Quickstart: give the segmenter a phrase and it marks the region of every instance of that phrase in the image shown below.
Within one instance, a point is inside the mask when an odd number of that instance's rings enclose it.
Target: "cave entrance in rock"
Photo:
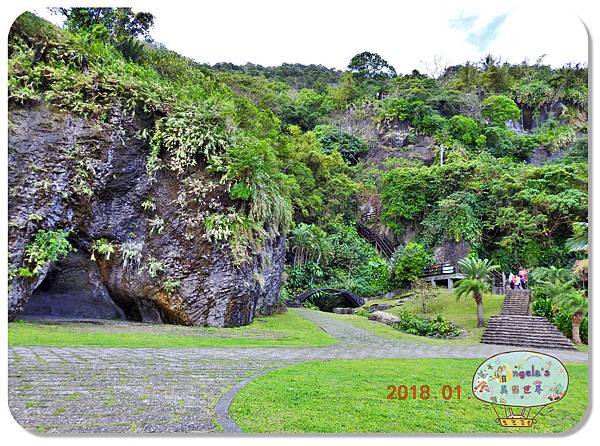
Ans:
[[[129,319],[126,313],[112,298],[100,279],[100,275],[96,266],[87,253],[78,251],[70,254],[52,267],[42,282],[34,291],[19,316],[21,319],[33,318],[80,319],[96,319],[125,320]]]
[[[351,291],[346,290],[330,289],[323,288],[321,289],[314,289],[301,294],[296,297],[296,302],[300,304],[308,302],[318,307],[320,310],[325,311],[332,312],[334,308],[354,308],[364,305],[365,300]]]

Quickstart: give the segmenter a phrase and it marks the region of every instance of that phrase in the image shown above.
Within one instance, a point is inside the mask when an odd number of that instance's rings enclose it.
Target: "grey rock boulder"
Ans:
[[[82,288],[104,289],[110,298],[130,320],[176,323],[188,325],[237,326],[250,323],[256,314],[270,314],[277,304],[285,255],[285,237],[276,234],[266,237],[259,253],[250,255],[241,265],[236,264],[227,243],[212,243],[205,237],[202,219],[211,213],[224,212],[236,203],[231,202],[225,185],[207,173],[201,162],[182,177],[162,168],[153,180],[146,173],[147,143],[139,138],[139,131],[148,124],[119,111],[116,105],[107,122],[82,118],[43,104],[27,107],[11,107],[9,111],[9,151],[8,156],[9,204],[9,228],[8,239],[10,276],[8,303],[9,319],[14,319],[40,285],[55,295],[62,291],[51,283],[59,276],[52,275],[68,267],[68,263],[48,265],[34,278],[19,277],[16,270],[25,264],[25,247],[39,230],[70,230],[69,240],[77,251],[88,259],[93,241],[104,238],[114,244],[116,252],[108,258],[99,255],[68,283],[69,276],[64,276],[62,290],[71,289],[86,275],[95,279]],[[146,200],[151,200],[155,209],[141,207]]]

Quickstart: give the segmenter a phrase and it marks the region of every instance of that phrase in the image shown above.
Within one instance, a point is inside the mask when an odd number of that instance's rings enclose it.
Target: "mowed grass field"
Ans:
[[[420,316],[430,318],[440,315],[445,319],[459,325],[466,330],[466,334],[454,339],[437,339],[407,334],[377,322],[369,321],[367,318],[353,315],[331,315],[355,326],[385,337],[427,344],[462,345],[475,344],[479,343],[486,328],[477,327],[476,304],[472,298],[462,298],[458,300],[453,292],[442,288],[437,288],[435,297],[428,301],[427,313],[422,311],[421,301],[411,298],[404,300],[404,305],[390,308],[384,311],[393,314],[398,314],[402,308]],[[486,324],[490,317],[500,313],[504,299],[503,295],[487,293],[483,299]],[[367,305],[374,303],[398,303],[399,300],[381,300],[368,301]],[[588,344],[576,345],[577,351],[588,352]]]
[[[575,427],[584,417],[588,404],[588,367],[584,364],[566,363],[571,381],[566,395],[563,399],[545,408],[531,428],[504,428],[495,423],[496,415],[491,406],[474,398],[471,393],[471,379],[476,368],[483,360],[461,359],[373,359],[369,360],[337,360],[322,362],[309,362],[271,372],[249,383],[234,399],[230,412],[243,431],[264,433],[295,432],[339,433],[350,432],[374,433],[413,432],[481,432],[526,433],[565,432]],[[390,392],[388,385],[430,386],[432,396],[426,400],[408,398],[404,400],[386,398]],[[442,398],[441,390],[444,385],[461,386],[461,399],[456,399],[456,390],[453,391],[453,398],[447,401]]]
[[[440,314],[445,319],[461,326],[466,332],[462,337],[445,340],[412,335],[394,329],[383,324],[371,321],[364,317],[353,315],[332,315],[355,326],[372,332],[381,336],[420,343],[453,345],[478,344],[485,329],[477,327],[476,304],[472,298],[457,300],[454,293],[445,289],[437,289],[435,297],[429,300],[427,312],[422,311],[421,302],[412,298],[406,299],[404,305],[390,308],[384,311],[391,314],[398,314],[403,308],[422,317],[432,318]],[[499,314],[504,300],[504,295],[486,294],[484,298],[484,315],[487,322],[490,316]],[[400,302],[396,300],[373,300],[368,302],[367,306],[373,303],[381,303],[394,304]]]
[[[44,346],[65,347],[69,346],[104,347],[186,348],[201,347],[321,347],[333,344],[336,340],[311,322],[301,317],[294,309],[282,314],[256,318],[250,325],[233,328],[190,327],[125,323],[127,324],[110,323],[101,325],[85,323],[62,323],[58,324],[20,321],[9,323],[8,340],[10,346]]]

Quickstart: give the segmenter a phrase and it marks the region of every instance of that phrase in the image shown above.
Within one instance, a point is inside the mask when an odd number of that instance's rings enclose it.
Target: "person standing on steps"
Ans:
[[[526,269],[520,269],[519,272],[519,274],[521,289],[525,290],[526,288],[527,290],[527,285],[528,277],[527,279],[528,274],[528,270]]]
[[[520,289],[520,284],[519,277],[517,275],[513,275],[513,289]]]
[[[511,289],[514,289],[514,276],[512,272],[509,275],[508,279],[508,283]]]

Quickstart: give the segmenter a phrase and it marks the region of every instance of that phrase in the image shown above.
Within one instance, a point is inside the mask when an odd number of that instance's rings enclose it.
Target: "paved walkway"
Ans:
[[[61,433],[82,432],[209,432],[218,430],[215,421],[215,407],[220,397],[238,382],[263,370],[309,360],[373,358],[483,358],[512,348],[490,345],[455,346],[418,344],[381,337],[319,312],[298,309],[301,314],[338,339],[338,344],[323,348],[216,348],[170,349],[15,347],[9,347],[9,405],[14,416],[24,428],[45,432]],[[564,361],[587,362],[587,353],[557,350],[547,352]]]

